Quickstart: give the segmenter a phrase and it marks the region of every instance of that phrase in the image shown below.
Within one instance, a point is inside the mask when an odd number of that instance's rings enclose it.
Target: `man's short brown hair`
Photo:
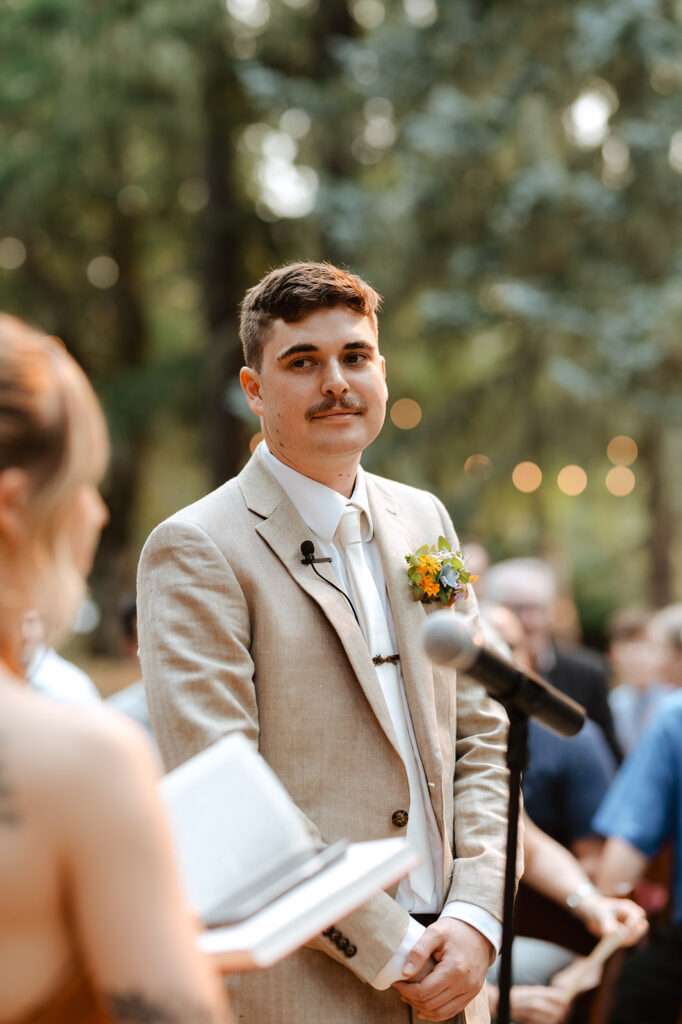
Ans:
[[[247,291],[241,304],[240,335],[246,365],[259,372],[261,366],[263,349],[273,322],[278,319],[291,323],[299,322],[318,310],[344,306],[362,316],[369,316],[377,327],[377,313],[381,303],[381,296],[361,278],[327,262],[292,263],[270,272],[256,285]]]

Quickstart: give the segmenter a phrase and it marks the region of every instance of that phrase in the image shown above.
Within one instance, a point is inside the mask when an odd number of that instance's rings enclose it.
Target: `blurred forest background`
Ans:
[[[682,0],[191,0],[4,0],[0,5],[0,306],[62,337],[93,380],[106,408],[115,449],[104,493],[111,512],[92,583],[103,621],[90,641],[101,654],[117,651],[119,601],[133,590],[137,554],[157,521],[239,470],[258,427],[238,389],[237,307],[245,289],[272,267],[295,259],[329,259],[365,276],[385,296],[379,336],[388,364],[391,418],[364,460],[368,469],[438,491],[464,538],[484,542],[493,558],[538,553],[551,558],[576,596],[588,639],[598,639],[607,612],[626,603],[666,603],[681,596],[680,536],[682,432]]]

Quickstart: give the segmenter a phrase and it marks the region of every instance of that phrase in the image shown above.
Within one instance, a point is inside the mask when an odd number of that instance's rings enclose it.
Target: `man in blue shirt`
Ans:
[[[523,794],[526,810],[536,825],[558,842],[572,851],[590,874],[602,850],[602,839],[595,836],[591,821],[617,772],[615,759],[599,726],[587,719],[578,735],[569,738],[558,736],[533,720],[529,722],[528,744],[529,758],[523,781]]]
[[[672,843],[675,856],[671,926],[653,933],[650,944],[631,958],[622,979],[612,1024],[653,1022],[663,1024],[676,1023],[682,1002],[682,691],[663,701],[657,716],[619,771],[593,822],[594,831],[608,837],[596,881],[603,891],[612,892],[635,884],[644,871],[649,860],[667,841]]]

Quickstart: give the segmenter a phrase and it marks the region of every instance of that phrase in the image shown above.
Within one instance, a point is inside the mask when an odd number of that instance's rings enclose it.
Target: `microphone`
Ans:
[[[313,565],[317,563],[331,563],[332,559],[329,557],[318,558],[313,555],[315,550],[314,543],[308,539],[302,542],[300,547],[302,555],[304,556],[301,563],[305,565]]]
[[[301,564],[306,565],[310,565],[317,576],[322,580],[327,583],[347,600],[358,626],[360,626],[360,622],[357,613],[351,600],[347,593],[334,583],[321,574],[314,566],[319,563],[332,563],[332,557],[327,557],[317,558],[314,554],[315,549],[314,544],[311,540],[307,539],[301,543],[300,548],[302,555]]]
[[[586,715],[584,708],[530,670],[525,670],[492,651],[465,616],[449,611],[440,611],[429,616],[423,630],[423,643],[426,654],[434,662],[461,670],[483,684],[489,695],[508,708],[513,708],[529,717],[533,717],[559,735],[572,736],[580,731]]]

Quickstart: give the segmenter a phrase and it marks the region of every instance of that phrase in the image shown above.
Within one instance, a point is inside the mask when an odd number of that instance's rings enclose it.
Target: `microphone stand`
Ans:
[[[498,986],[499,994],[496,1024],[510,1024],[510,995],[512,971],[512,944],[514,932],[515,888],[516,863],[520,807],[521,777],[528,760],[528,715],[512,703],[502,702],[507,711],[510,723],[508,737],[506,762],[509,769],[509,792],[503,912],[501,956]]]
[[[503,922],[497,1024],[509,1024],[509,997],[511,985],[511,962],[514,922],[515,874],[520,806],[521,777],[528,758],[528,719],[533,717],[560,735],[571,737],[580,731],[585,718],[585,709],[530,670],[524,670],[487,649],[482,636],[472,632],[471,625],[460,616],[443,611],[431,616],[424,627],[425,649],[432,660],[470,674],[473,679],[483,684],[489,696],[503,705],[509,718],[506,762],[509,770],[509,793],[503,910]]]

